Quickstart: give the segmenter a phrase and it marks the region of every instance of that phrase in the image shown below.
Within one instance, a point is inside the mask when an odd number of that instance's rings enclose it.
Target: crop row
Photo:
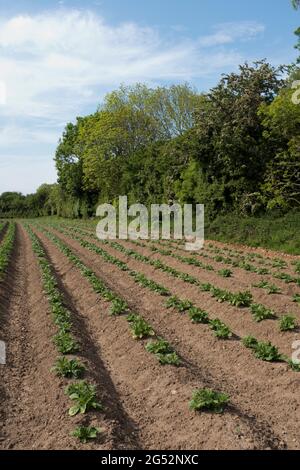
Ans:
[[[249,307],[254,321],[259,322],[268,319],[275,319],[279,317],[273,310],[269,309],[263,305],[254,302],[252,295],[249,291],[245,291],[234,293],[227,290],[216,287],[210,283],[205,283],[201,282],[196,278],[190,275],[179,271],[163,263],[159,260],[154,260],[131,249],[128,249],[119,243],[107,240],[101,240],[102,243],[110,246],[120,252],[139,261],[150,265],[167,273],[188,283],[198,286],[201,291],[207,292],[219,302],[226,302],[236,307],[242,308]],[[81,245],[100,254],[103,257],[117,265],[121,263],[123,270],[128,270],[126,263],[123,262],[109,254],[101,248],[73,234],[82,231],[76,228],[70,228],[72,235],[62,227],[56,226],[57,229],[76,239]],[[286,318],[292,318],[290,314],[279,318],[280,328],[283,331],[281,327],[282,321]],[[293,316],[294,328],[297,328],[296,320]],[[95,238],[99,241],[96,236],[92,236]]]
[[[156,335],[152,327],[138,314],[132,312],[126,302],[112,291],[102,280],[98,278],[94,272],[84,264],[80,258],[76,256],[72,250],[51,232],[47,231],[46,229],[42,229],[45,234],[72,263],[79,269],[83,276],[87,278],[95,292],[100,295],[103,299],[111,303],[111,307],[110,311],[111,315],[117,315],[126,314],[126,318],[130,326],[133,338],[139,340],[151,337],[153,338],[145,344],[145,349],[150,353],[156,356],[160,364],[178,366],[182,363],[177,354],[167,341]],[[189,406],[191,410],[202,411],[222,412],[229,401],[229,395],[205,388],[204,388],[202,389],[194,390]],[[67,389],[72,391],[72,385]],[[79,392],[76,388],[75,395]],[[71,408],[69,413],[72,414]],[[87,435],[87,437],[95,437]]]
[[[221,253],[223,252],[217,248],[214,251],[216,252],[215,256],[211,256],[205,253],[205,251],[194,253],[192,259],[191,264],[197,265],[197,260],[196,256],[202,257],[234,268],[239,268],[247,272],[255,273],[262,276],[265,275],[269,275],[277,280],[281,280],[287,284],[293,283],[300,286],[300,276],[294,276],[282,271],[272,271],[264,267],[258,267],[248,262],[247,261],[245,256],[238,259],[231,259],[228,255],[224,256]],[[154,243],[157,243],[163,247],[162,251],[151,244],[149,248],[162,254],[169,251],[171,256],[175,257],[172,251],[174,247],[171,241],[166,242],[157,241]],[[231,277],[232,271],[224,269],[216,272],[225,277]],[[285,267],[281,261],[282,260],[274,260],[272,264],[273,267]],[[144,243],[133,241],[133,242],[140,246],[147,247]],[[295,272],[300,274],[300,262],[298,267],[296,265]],[[295,294],[293,301],[297,301]],[[166,246],[170,250],[165,250]],[[176,247],[176,249],[184,249]],[[269,294],[273,294],[272,290]]]
[[[210,319],[208,313],[197,307],[189,300],[182,300],[175,296],[169,297],[165,305],[169,308],[175,308],[181,313],[188,311],[189,317],[193,323],[199,323],[208,324],[213,331],[216,337],[220,339],[229,339],[233,335],[228,326],[218,319]],[[85,248],[98,254],[107,261],[119,267],[120,260],[114,257],[101,248],[74,235],[71,235],[63,229],[56,226],[57,230],[67,234],[78,241]],[[256,321],[261,321],[264,317],[273,318],[274,313],[271,314],[265,307],[258,304],[254,304],[250,303],[251,310]],[[269,355],[265,356],[261,355],[261,359],[268,361],[278,360],[279,358],[287,362],[293,370],[300,370],[300,366],[290,361],[290,359],[283,356],[278,352],[278,349],[269,342],[267,343],[260,342],[261,345],[265,345],[266,351],[269,348],[275,348],[278,354],[276,359],[268,359]],[[283,316],[280,320],[280,327],[281,331],[288,331],[297,327],[297,325],[294,318],[290,316]],[[247,302],[247,297],[239,296],[238,298],[234,297],[234,299],[227,298],[227,300],[233,302],[238,306]],[[209,284],[202,284],[202,290],[207,290],[213,287]],[[126,270],[126,263],[122,262],[122,271],[130,271],[128,267]],[[229,295],[227,293],[223,291],[223,296]],[[216,297],[220,292],[215,292]]]
[[[0,246],[0,282],[3,278],[5,273],[8,266],[14,244],[16,227],[14,222],[13,224],[13,222],[9,224],[7,231],[3,240]]]
[[[154,244],[148,244],[135,240],[131,240],[132,243],[143,248],[149,248],[150,250],[163,256],[171,257],[183,263],[197,267],[201,269],[214,272],[216,275],[227,278],[232,276],[232,271],[228,269],[224,269],[216,270],[213,266],[203,263],[193,256],[182,256],[175,253],[170,249],[159,248]],[[261,275],[266,274],[271,274],[274,278],[282,280],[286,283],[294,282],[300,285],[300,278],[296,277],[293,277],[286,273],[277,273],[273,274],[265,268],[258,268],[245,262],[239,263],[226,259],[219,255],[219,256],[211,258],[217,262],[227,264],[244,269],[246,271],[254,272]],[[261,282],[252,286],[267,290],[269,295],[281,293],[280,287],[262,280]],[[89,231],[83,230],[79,228],[69,227],[72,230],[83,235],[88,235],[94,238],[97,238],[94,234]],[[299,302],[300,295],[296,294],[292,297],[294,302]]]
[[[53,274],[51,265],[48,261],[46,254],[39,240],[30,227],[26,225],[25,227],[29,234],[32,243],[32,247],[38,261],[41,272],[43,289],[47,297],[51,310],[54,323],[58,330],[53,339],[53,341],[58,351],[62,355],[56,359],[54,366],[52,370],[60,377],[67,379],[73,379],[74,381],[66,387],[65,392],[73,403],[69,410],[69,416],[74,416],[80,413],[83,414],[91,410],[102,410],[103,408],[98,399],[95,385],[82,379],[87,368],[77,358],[73,357],[69,360],[68,355],[73,355],[80,350],[80,345],[73,336],[71,332],[73,326],[71,312],[64,306],[64,297]],[[72,433],[73,436],[79,438],[81,442],[87,442],[88,439],[96,438],[101,429],[88,426],[78,426]]]

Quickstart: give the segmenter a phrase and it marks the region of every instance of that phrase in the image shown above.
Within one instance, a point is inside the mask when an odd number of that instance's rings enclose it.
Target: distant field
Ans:
[[[58,219],[35,219],[0,224],[0,337],[7,345],[7,365],[0,368],[1,422],[3,426],[0,448],[98,449],[299,449],[299,419],[294,412],[300,406],[299,385],[299,365],[291,361],[293,342],[299,338],[300,308],[300,263],[298,257],[252,248],[242,248],[210,240],[201,252],[193,254],[184,250],[182,244],[172,241],[99,241],[95,235],[95,222]],[[85,443],[70,435],[79,426],[97,428],[97,437]],[[227,220],[222,233],[212,224],[207,232],[222,240],[227,237],[233,222]],[[65,391],[71,383],[81,398],[81,408],[74,394]],[[287,240],[282,243],[285,251],[294,251],[298,247]],[[257,230],[253,240],[267,240],[266,232]],[[279,240],[275,237],[267,244],[279,249]],[[289,232],[287,219],[281,231]],[[241,242],[235,233],[231,242]],[[241,230],[245,236],[246,221]]]

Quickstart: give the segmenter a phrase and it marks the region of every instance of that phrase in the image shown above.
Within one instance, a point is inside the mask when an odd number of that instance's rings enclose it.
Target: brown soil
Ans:
[[[101,257],[82,248],[79,243],[65,236],[58,234],[65,242],[69,244],[95,272],[118,290],[136,310],[142,313],[163,336],[173,344],[192,369],[204,377],[212,384],[219,384],[218,388],[227,391],[230,395],[235,408],[247,423],[251,423],[256,442],[250,443],[253,448],[277,447],[299,448],[299,417],[296,413],[299,408],[299,398],[297,391],[299,380],[297,374],[287,369],[287,365],[265,363],[256,359],[249,350],[245,349],[238,341],[219,341],[214,338],[207,326],[196,326],[191,324],[186,316],[166,310],[159,295],[138,287],[129,276],[114,266],[104,262]],[[175,293],[199,302],[205,308],[210,302],[210,310],[218,308],[217,317],[228,316],[228,306],[217,304],[214,299],[208,298],[193,287],[184,283],[141,263],[137,263],[140,271],[171,289]],[[239,309],[234,309],[235,315],[239,312],[238,324],[243,323],[245,314]],[[285,335],[285,344],[290,345],[291,337]],[[128,265],[134,268],[138,267],[128,259]],[[272,341],[273,326],[268,335]],[[237,430],[243,420],[239,416]],[[230,433],[224,429],[227,434],[226,440],[230,438]],[[230,448],[232,444],[227,444],[224,448]],[[253,322],[253,329],[258,327]],[[279,339],[280,334],[275,333]],[[120,252],[117,256],[121,259]]]
[[[59,380],[50,370],[58,354],[52,343],[52,337],[56,331],[49,313],[49,306],[41,287],[40,274],[27,232],[18,224],[17,241],[8,275],[0,290],[0,335],[7,343],[8,351],[7,366],[0,366],[1,428],[0,447],[4,449],[69,449],[76,448],[111,449],[300,449],[299,387],[300,378],[283,364],[272,364],[261,362],[235,338],[229,341],[218,341],[206,325],[193,325],[186,316],[165,308],[163,297],[137,285],[128,274],[107,263],[99,256],[81,247],[79,243],[64,235],[55,232],[107,285],[125,299],[132,309],[149,321],[157,333],[170,342],[182,358],[182,367],[161,366],[155,357],[145,350],[145,342],[132,339],[126,318],[109,316],[109,305],[96,295],[85,278],[45,235],[36,231],[45,249],[61,290],[72,315],[75,335],[82,346],[80,355],[88,370],[87,379],[95,383],[104,408],[104,412],[88,413],[84,418],[87,422],[104,430],[99,440],[87,445],[78,445],[70,433],[78,422],[82,423],[82,417],[71,418],[66,414],[70,403],[64,392],[66,381]],[[229,324],[238,336],[251,333],[262,339],[269,339],[288,353],[296,334],[282,334],[278,332],[276,322],[268,321],[258,325],[253,322],[249,312],[219,303],[195,287],[125,256],[106,246],[107,250],[119,258],[127,261],[128,265],[167,287],[175,294],[183,298],[188,298]],[[229,394],[231,405],[224,414],[194,413],[189,410],[188,405],[193,389],[209,387]],[[171,258],[161,257],[164,262],[185,271],[224,287],[228,287],[226,278],[217,283],[215,275],[183,264]],[[138,250],[149,255],[149,249]],[[241,284],[249,282],[241,276]],[[285,295],[280,301],[289,302]]]

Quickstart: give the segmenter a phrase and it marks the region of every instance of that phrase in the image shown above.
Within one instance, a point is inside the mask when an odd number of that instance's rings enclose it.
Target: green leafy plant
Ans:
[[[256,357],[265,361],[270,362],[278,361],[282,359],[282,357],[280,353],[279,352],[277,347],[271,344],[271,342],[258,342],[254,349]]]
[[[169,298],[165,304],[167,308],[174,308],[178,310],[180,312],[184,312],[190,309],[193,305],[189,300],[182,300],[175,296],[173,296]]]
[[[275,312],[270,309],[269,309],[263,305],[259,304],[252,304],[250,307],[252,315],[256,322],[260,322],[267,319],[274,319],[275,317]]]
[[[123,300],[118,298],[116,298],[112,300],[112,301],[110,309],[110,314],[114,316],[117,316],[125,313],[128,312],[129,308],[127,303]]]
[[[189,405],[191,410],[202,411],[208,410],[217,413],[222,413],[229,402],[229,397],[226,393],[221,393],[208,389],[204,388],[204,389],[197,390],[193,392],[192,399]]]
[[[287,362],[291,369],[296,372],[300,372],[300,362],[296,362],[291,359],[288,359]]]
[[[252,296],[251,292],[247,291],[243,292],[239,292],[235,294],[231,294],[229,302],[233,305],[239,307],[249,307],[251,304],[253,300],[253,296]]]
[[[167,341],[166,341],[161,338],[159,338],[155,341],[150,341],[146,346],[146,350],[151,353],[155,354],[159,361],[163,365],[167,365],[165,364],[179,366],[181,362],[179,357]]]
[[[291,315],[285,315],[280,318],[279,327],[281,332],[282,331],[290,331],[296,329],[298,326],[297,322],[295,317]]]
[[[300,294],[296,294],[293,296],[293,300],[295,303],[299,303],[300,305]]]
[[[86,444],[89,440],[94,439],[96,439],[98,434],[102,432],[102,430],[98,428],[94,427],[78,426],[71,434],[71,435],[77,438],[84,444]]]
[[[258,342],[256,338],[252,336],[247,336],[242,339],[242,344],[247,348],[251,349],[255,349],[257,346]]]
[[[64,331],[60,331],[54,336],[53,340],[59,352],[63,354],[71,354],[75,353],[79,350],[79,346],[70,333]]]
[[[85,413],[91,409],[102,410],[103,406],[97,401],[96,389],[95,385],[90,384],[85,381],[79,381],[81,382],[71,384],[67,387],[65,392],[74,403],[76,404],[69,409],[69,415],[74,416],[79,413]]]
[[[127,319],[130,324],[130,326],[132,333],[134,339],[141,339],[156,335],[155,334],[154,331],[149,323],[144,320],[141,316],[133,314],[128,316]]]
[[[56,361],[55,365],[52,370],[59,376],[61,377],[72,378],[78,379],[82,377],[85,370],[85,367],[76,359],[72,359],[70,360],[65,357],[61,357],[56,360]]]
[[[189,317],[193,323],[197,323],[206,324],[209,322],[209,316],[207,312],[203,310],[196,307],[191,307],[188,312],[189,316]]]
[[[214,319],[209,322],[211,328],[214,332],[215,336],[220,339],[229,339],[231,336],[232,338],[232,333],[229,327],[221,321],[218,319]]]
[[[218,271],[218,274],[223,277],[226,278],[232,277],[232,273],[233,274],[231,270],[227,269],[222,269]]]

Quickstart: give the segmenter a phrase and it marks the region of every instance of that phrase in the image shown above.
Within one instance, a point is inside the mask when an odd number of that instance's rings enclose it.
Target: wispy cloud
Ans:
[[[252,38],[263,31],[263,26],[256,23],[232,23],[219,26],[211,35],[192,39],[183,36],[185,32],[178,32],[176,42],[165,38],[154,28],[142,27],[134,23],[126,23],[115,26],[108,25],[103,18],[91,12],[83,11],[60,10],[33,15],[22,15],[9,18],[0,18],[0,80],[6,84],[6,105],[0,107],[0,122],[7,122],[0,133],[0,158],[5,157],[4,149],[11,145],[11,155],[17,141],[22,142],[27,149],[24,153],[28,155],[30,142],[40,142],[41,148],[52,141],[48,151],[52,151],[62,130],[62,123],[73,118],[88,108],[96,107],[105,92],[123,83],[142,81],[149,83],[160,83],[166,81],[195,80],[235,66],[244,59],[237,49],[237,42]]]

